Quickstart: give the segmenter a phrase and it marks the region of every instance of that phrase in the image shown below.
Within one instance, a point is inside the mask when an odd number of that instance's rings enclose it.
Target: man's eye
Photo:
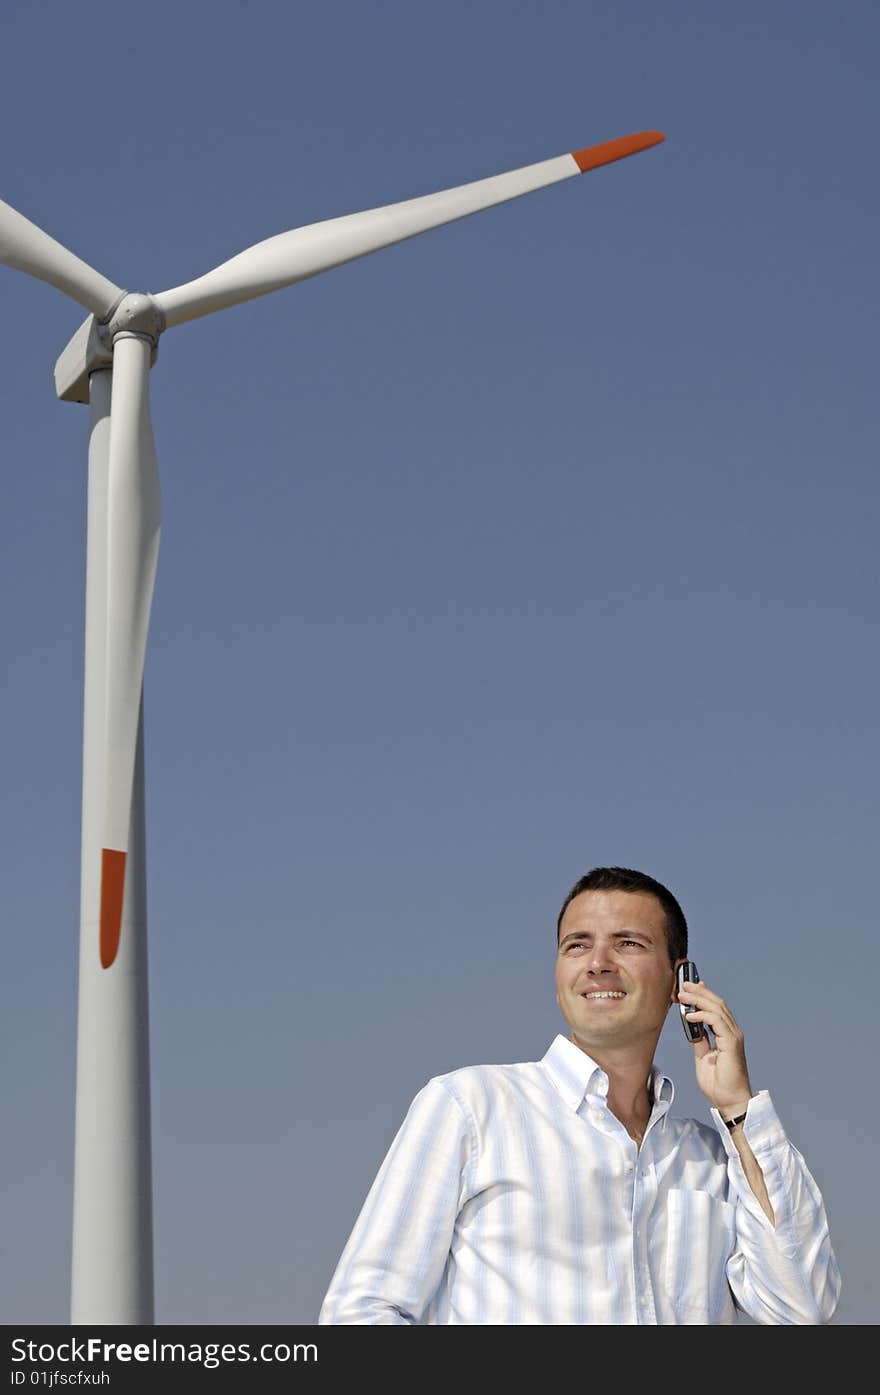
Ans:
[[[569,946],[569,950],[572,951],[583,949],[586,947],[582,942],[574,942]]]
[[[626,940],[621,943],[628,945],[634,945],[637,947],[642,947],[641,942],[633,940]]]

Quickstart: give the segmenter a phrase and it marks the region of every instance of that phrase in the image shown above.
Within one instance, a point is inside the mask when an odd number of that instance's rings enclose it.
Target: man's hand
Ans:
[[[710,1029],[715,1038],[714,1048],[705,1036],[693,1045],[697,1082],[704,1094],[726,1120],[745,1112],[752,1094],[745,1054],[744,1037],[725,1002],[702,982],[684,984],[678,994],[679,1001],[687,1006],[692,1004],[696,1010],[687,1014],[688,1021],[701,1023]]]

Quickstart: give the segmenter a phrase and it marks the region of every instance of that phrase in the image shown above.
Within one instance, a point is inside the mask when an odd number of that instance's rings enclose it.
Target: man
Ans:
[[[541,1062],[467,1067],[432,1079],[416,1096],[375,1180],[336,1269],[319,1316],[320,1324],[730,1324],[740,1308],[761,1324],[821,1324],[830,1321],[839,1299],[840,1281],[820,1193],[801,1156],[787,1139],[767,1090],[753,1091],[741,1032],[723,998],[701,981],[675,994],[675,965],[687,957],[687,923],[670,890],[645,874],[625,868],[595,868],[574,885],[562,908],[557,925],[556,998],[572,1034],[557,1036]],[[709,1102],[713,1126],[671,1116],[672,1081],[652,1065],[667,1010],[680,999],[709,1033],[693,1046],[697,1082]]]

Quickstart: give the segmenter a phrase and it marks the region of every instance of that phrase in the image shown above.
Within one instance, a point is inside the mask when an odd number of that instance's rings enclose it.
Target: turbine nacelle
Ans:
[[[112,367],[114,338],[123,332],[140,334],[152,343],[151,367],[156,360],[159,338],[165,327],[164,314],[151,296],[145,293],[125,293],[114,304],[107,321],[98,321],[94,315],[89,316],[70,339],[57,360],[54,372],[56,393],[60,400],[84,403],[89,403],[89,378],[92,372]]]

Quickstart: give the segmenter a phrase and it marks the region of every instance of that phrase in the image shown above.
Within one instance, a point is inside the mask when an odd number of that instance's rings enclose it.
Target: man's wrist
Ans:
[[[723,1108],[719,1108],[719,1113],[724,1123],[731,1129],[735,1126],[740,1126],[744,1120],[746,1116],[748,1106],[751,1096],[735,1106],[728,1106]]]

